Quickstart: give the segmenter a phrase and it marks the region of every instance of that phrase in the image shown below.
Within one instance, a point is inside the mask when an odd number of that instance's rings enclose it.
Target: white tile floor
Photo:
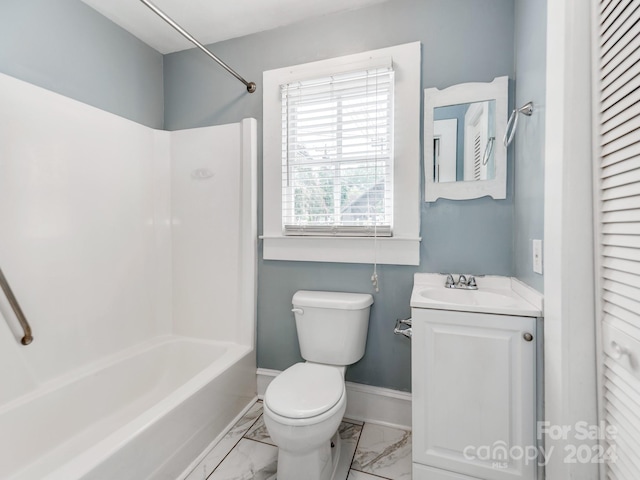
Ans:
[[[223,439],[209,451],[200,463],[184,480],[276,480],[277,448],[270,439],[262,418],[262,402],[257,402],[232,428]],[[342,447],[341,464],[338,468],[335,480],[411,480],[411,432],[370,423],[364,423],[345,419],[340,428]]]

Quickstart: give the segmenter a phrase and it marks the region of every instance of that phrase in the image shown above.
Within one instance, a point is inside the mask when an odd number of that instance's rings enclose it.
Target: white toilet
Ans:
[[[264,399],[264,421],[272,439],[279,449],[277,472],[277,480],[329,480],[333,478],[340,454],[340,440],[337,432],[346,408],[346,398],[344,376],[346,366],[356,362],[364,355],[372,296],[368,294],[310,291],[297,291],[292,300],[301,354],[307,362],[295,364],[276,377],[267,388]]]

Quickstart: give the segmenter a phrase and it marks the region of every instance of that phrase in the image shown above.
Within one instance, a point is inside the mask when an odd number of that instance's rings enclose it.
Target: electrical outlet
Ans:
[[[532,251],[533,249],[533,270],[535,273],[542,274],[543,270],[543,257],[542,244],[542,240],[538,239],[534,239],[532,242],[533,246]]]

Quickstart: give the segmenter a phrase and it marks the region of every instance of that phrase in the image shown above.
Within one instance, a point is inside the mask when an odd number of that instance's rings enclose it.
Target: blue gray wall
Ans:
[[[490,81],[497,76],[507,75],[513,78],[514,1],[508,0],[396,0],[360,10],[327,16],[285,27],[211,45],[212,50],[248,80],[258,82],[258,92],[252,95],[246,93],[243,86],[198,51],[191,50],[165,55],[165,127],[170,130],[233,122],[245,117],[257,117],[260,133],[262,114],[262,72],[266,70],[415,41],[422,41],[422,87],[445,87],[463,82]],[[513,201],[510,187],[508,200],[497,201],[487,198],[470,201],[439,201],[421,205],[421,263],[419,267],[379,266],[381,289],[375,296],[365,357],[347,370],[347,379],[356,382],[410,391],[410,344],[405,338],[394,336],[392,330],[396,318],[410,316],[409,300],[415,272],[469,272],[479,274],[512,274]],[[260,254],[258,308],[258,363],[260,367],[281,370],[301,360],[290,303],[293,293],[299,289],[322,289],[372,293],[370,265],[264,261]]]
[[[162,55],[78,0],[0,0],[0,72],[42,87],[154,128],[162,128],[164,119],[163,100]]]
[[[516,90],[515,103],[519,107],[532,100],[534,104],[534,114],[530,117],[521,116],[515,138],[513,148],[517,161],[515,165],[514,204],[514,276],[541,292],[543,291],[543,275],[533,273],[532,250],[532,239],[543,239],[544,227],[544,168],[546,72],[546,8],[547,0],[515,0]]]
[[[542,16],[538,0],[494,0],[396,0],[362,10],[333,15],[212,45],[212,49],[250,80],[258,82],[258,94],[246,95],[244,87],[195,49],[164,56],[159,54],[78,0],[3,0],[0,4],[0,71],[149,126],[171,130],[239,121],[243,117],[262,118],[261,77],[265,70],[414,41],[422,41],[422,87],[445,87],[462,82],[487,81],[504,74],[514,78],[514,18],[516,14],[518,55],[534,58],[536,67],[531,73],[519,59],[518,80],[527,78],[539,96],[540,66],[544,34],[538,30],[544,21],[527,22],[528,15]],[[410,390],[410,342],[391,333],[394,319],[410,315],[409,301],[414,272],[464,272],[513,275],[535,285],[520,265],[530,261],[529,238],[541,238],[542,186],[542,155],[531,155],[530,172],[518,162],[514,193],[513,164],[509,164],[510,177],[507,200],[497,201],[487,198],[459,202],[443,200],[421,204],[421,263],[420,267],[379,266],[381,290],[375,297],[365,358],[348,370],[348,380],[403,390]],[[297,288],[372,292],[370,265],[259,261],[258,366],[282,370],[300,359],[290,301]],[[542,153],[541,135],[530,139]],[[526,147],[519,135],[517,144]]]

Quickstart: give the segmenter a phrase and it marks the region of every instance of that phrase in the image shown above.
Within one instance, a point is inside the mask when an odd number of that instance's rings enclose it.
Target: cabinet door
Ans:
[[[412,366],[413,410],[413,462],[488,480],[535,479],[537,459],[526,460],[535,454],[535,341],[528,341],[523,337],[526,332],[535,335],[535,318],[421,309],[413,309]]]

